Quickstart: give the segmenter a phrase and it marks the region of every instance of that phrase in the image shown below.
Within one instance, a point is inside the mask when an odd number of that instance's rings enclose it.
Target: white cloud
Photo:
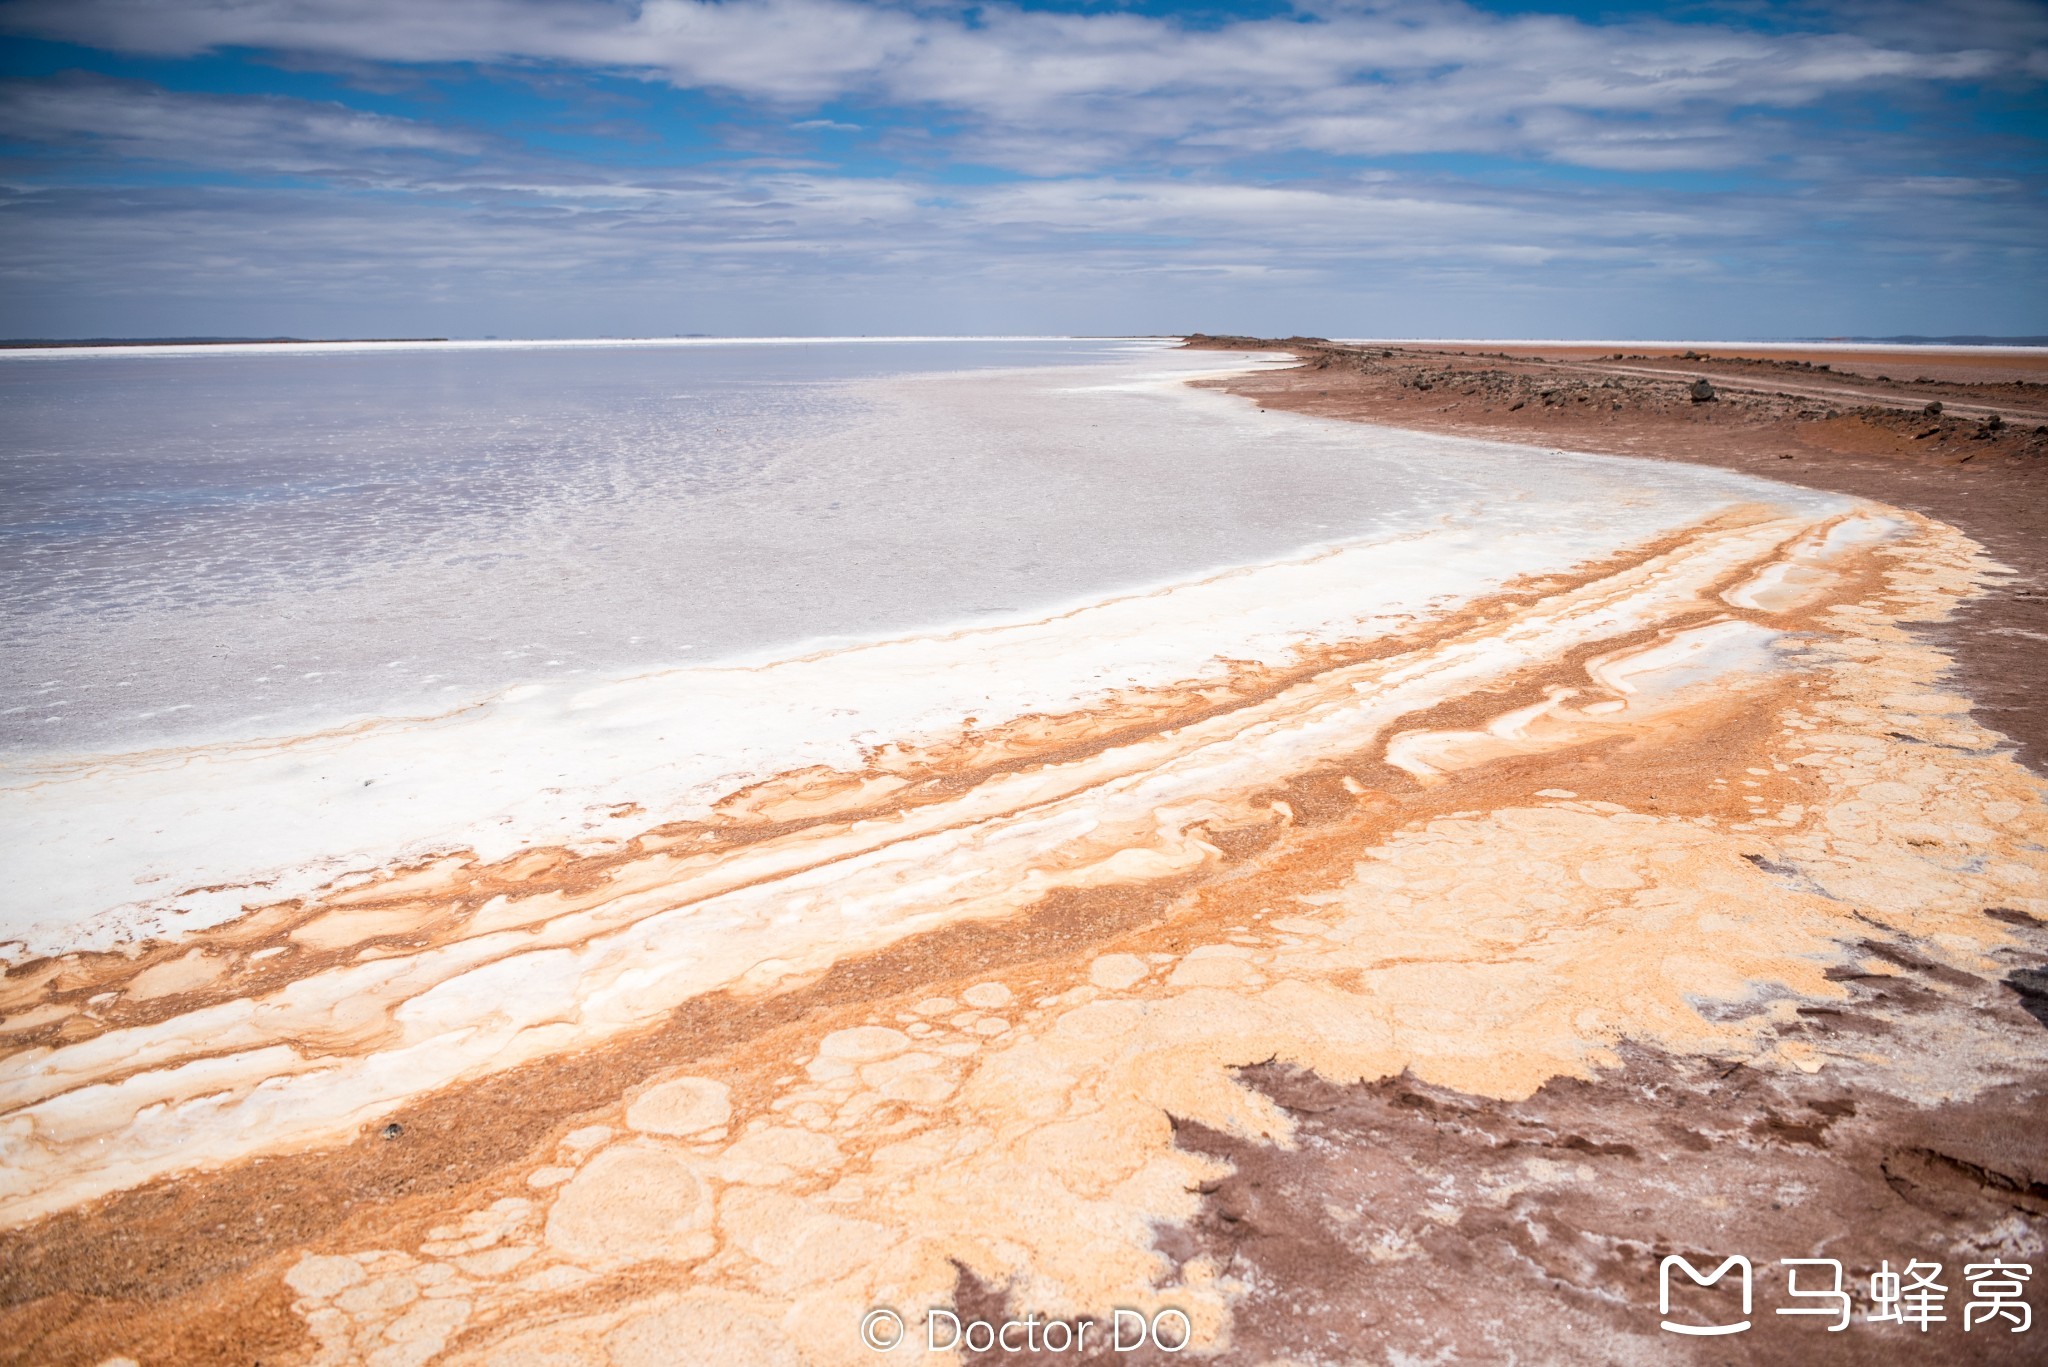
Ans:
[[[177,93],[138,83],[90,77],[0,85],[0,137],[64,147],[84,144],[115,155],[252,172],[277,171],[347,175],[364,173],[389,154],[471,155],[481,150],[480,140],[463,132],[413,120],[368,113],[339,104],[270,97],[239,97]]]
[[[1649,335],[1666,326],[1793,332],[1930,330],[1925,313],[1866,314],[1875,280],[1958,311],[1940,330],[2018,331],[2042,263],[2038,235],[1993,196],[1890,183],[1815,201],[1736,191],[1671,201],[1649,190],[1500,189],[1383,174],[1310,186],[1262,186],[1187,177],[1095,176],[965,187],[813,171],[731,169],[671,179],[491,173],[416,183],[414,195],[353,195],[222,186],[79,187],[0,195],[8,224],[0,329],[14,335],[225,332],[365,333],[1131,329],[1189,326],[1511,335],[1520,328]],[[1344,312],[1368,297],[1394,301],[1401,325]],[[1823,253],[1793,249],[1823,213],[1835,246]]]
[[[1342,155],[1451,151],[1527,156],[1604,167],[1719,166],[1773,150],[1692,130],[1740,108],[1801,106],[1844,91],[1943,81],[2031,77],[2048,37],[2025,10],[1979,2],[1946,43],[1938,17],[1920,24],[1918,42],[1897,22],[1873,36],[1844,31],[1765,34],[1725,25],[1644,20],[1594,25],[1552,15],[1493,15],[1445,0],[1303,5],[1300,15],[1200,28],[1124,13],[1060,14],[978,6],[971,24],[956,7],[855,3],[851,0],[649,0],[434,0],[19,0],[0,15],[14,30],[126,50],[184,55],[229,45],[379,62],[555,63],[599,68],[793,106],[840,98],[944,109],[968,121],[967,146],[1032,171],[1075,169],[1165,149],[1180,157],[1304,149]]]
[[[1335,283],[1383,270],[1475,271],[1484,276],[1537,264],[1611,275],[1684,269],[1713,253],[1781,240],[1801,208],[1766,197],[1731,194],[1673,205],[1648,192],[1606,192],[1596,199],[1378,177],[1308,186],[1253,186],[1225,181],[1105,175],[942,189],[913,179],[756,171],[703,175],[678,183],[490,179],[419,183],[414,198],[338,202],[314,192],[264,192],[216,187],[45,191],[16,198],[11,207],[15,277],[89,291],[133,288],[134,273],[174,275],[195,295],[241,288],[255,280],[334,298],[426,279],[460,290],[624,288],[738,270],[756,278],[883,280],[909,269],[957,280],[1027,272],[1040,280],[1110,284],[1133,272],[1268,273]],[[1898,216],[1897,186],[1828,207],[1900,242],[1933,234],[1966,251],[2012,243],[1951,202],[1939,230]],[[211,243],[209,265],[193,270],[185,243]]]
[[[505,331],[499,309],[612,309],[562,327],[607,330],[653,301],[718,289],[763,308],[866,291],[864,309],[818,327],[874,331],[900,302],[946,288],[1010,311],[968,326],[1231,326],[1228,316],[1175,313],[1191,297],[1318,301],[1384,288],[1426,301],[1550,290],[1569,300],[1632,289],[1705,300],[1749,294],[1780,310],[1838,273],[1842,298],[1864,298],[1871,279],[1956,299],[1981,286],[1999,307],[2038,309],[2042,255],[2034,185],[2010,161],[1984,165],[1935,130],[1831,129],[1800,111],[1848,95],[1908,99],[1952,81],[2030,81],[2048,26],[1991,0],[1964,0],[1954,24],[1886,5],[1812,14],[1810,31],[1768,35],[1729,25],[1485,15],[1446,0],[1319,6],[1315,23],[1284,19],[1198,28],[1123,13],[1050,14],[949,4],[854,4],[839,0],[650,0],[645,6],[596,0],[22,0],[0,9],[0,25],[103,47],[171,55],[252,46],[307,65],[479,62],[547,70],[558,86],[589,70],[735,93],[758,103],[732,122],[750,154],[664,165],[659,148],[582,161],[503,137],[308,100],[184,93],[90,76],[0,86],[0,132],[34,146],[329,181],[276,191],[221,185],[63,185],[59,159],[13,162],[2,276],[45,317],[137,298],[317,310],[443,308]],[[857,175],[813,159],[812,130],[855,132],[927,174]],[[1771,177],[1730,177],[1681,195],[1631,178],[1630,172],[1755,167],[1769,160]],[[1472,154],[1524,163],[1511,174],[1420,170],[1408,153]],[[1033,178],[959,185],[940,168],[965,162],[1011,167]],[[1875,320],[1794,327],[1794,331],[2000,330]],[[320,331],[280,313],[256,331]],[[1382,161],[1356,171],[1297,152]],[[12,310],[16,332],[65,331]],[[1078,300],[1065,322],[1027,308]],[[1311,310],[1274,325],[1329,330]],[[761,330],[738,304],[723,328]],[[945,329],[949,317],[926,313],[902,325]],[[235,330],[186,320],[165,331]],[[107,322],[67,330],[143,331]]]

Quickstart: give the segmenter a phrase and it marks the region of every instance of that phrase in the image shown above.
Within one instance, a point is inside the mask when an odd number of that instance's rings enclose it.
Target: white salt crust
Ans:
[[[1695,614],[1714,591],[1817,528],[1812,517],[1784,516],[1695,532],[1665,551],[1504,613],[1494,622],[1388,658],[1318,672],[1269,698],[1075,759],[993,775],[961,795],[880,818],[820,824],[709,858],[653,855],[608,883],[592,908],[483,907],[460,940],[411,953],[337,964],[263,998],[239,998],[52,1048],[27,1049],[0,1064],[1,1219],[17,1220],[169,1173],[342,1138],[412,1097],[531,1060],[598,1044],[712,990],[768,991],[941,924],[1010,915],[1055,890],[1134,882],[1192,871],[1219,856],[1204,834],[1274,775],[1304,772],[1322,757],[1366,750],[1399,718],[1557,662],[1594,642],[1617,640],[1584,671],[1626,720],[1646,720],[1674,694],[1773,666],[1755,646],[1769,627],[1729,622],[1660,632],[1633,648],[1618,641]],[[1258,621],[1261,602],[1309,601],[1351,551],[1191,585],[1193,600]],[[1111,603],[1059,623],[987,633],[1020,644],[1008,661],[1049,674],[1123,638],[1111,625],[1135,606]],[[773,689],[778,669],[802,671],[910,652],[910,662],[866,683],[877,704],[915,695],[902,681],[938,677],[968,636],[898,643],[756,671],[757,691]],[[649,1127],[714,1124],[717,1117],[665,1098],[644,1102]],[[276,784],[294,777],[290,751],[240,758]],[[1456,733],[1421,747],[1429,767],[1458,762]],[[146,770],[171,792],[209,759]],[[598,696],[585,707],[634,734],[618,698]],[[968,989],[970,1006],[1004,1006],[1009,989],[993,984]],[[1174,592],[1140,622],[1168,621],[1187,602]],[[1612,712],[1553,718],[1563,728],[1612,724]],[[387,732],[328,740],[338,756]],[[1504,744],[1528,739],[1520,723],[1503,728]],[[1236,972],[1206,961],[1189,975]],[[814,703],[799,723],[831,716]],[[725,706],[747,702],[736,683]]]
[[[488,861],[537,844],[603,845],[667,821],[705,817],[717,800],[770,774],[816,765],[858,769],[866,745],[939,740],[1036,712],[1072,710],[1120,691],[1218,679],[1237,661],[1284,663],[1306,646],[1381,636],[1454,607],[1519,576],[1554,574],[1669,532],[1734,503],[1768,501],[1815,519],[1847,508],[1846,500],[1716,472],[1454,439],[1275,413],[1189,386],[1189,356],[1145,355],[1123,366],[1061,370],[1067,387],[1047,389],[1046,374],[924,377],[874,384],[893,404],[987,412],[999,428],[1016,423],[1025,404],[1041,444],[1071,425],[1075,442],[1098,442],[1104,391],[1143,393],[1148,421],[1127,439],[1160,447],[1237,432],[1249,451],[1277,441],[1305,443],[1385,469],[1389,488],[1417,486],[1416,469],[1458,472],[1441,496],[1464,496],[1481,473],[1501,492],[1450,508],[1414,508],[1389,495],[1398,524],[1304,548],[1295,555],[1022,614],[872,642],[812,641],[726,662],[611,679],[521,684],[429,717],[367,716],[273,739],[201,740],[133,753],[36,756],[0,766],[0,841],[13,855],[0,895],[0,961],[121,945],[221,923],[259,906],[400,863],[466,850]]]

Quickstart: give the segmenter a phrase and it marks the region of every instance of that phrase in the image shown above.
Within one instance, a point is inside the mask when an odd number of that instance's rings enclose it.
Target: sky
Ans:
[[[1727,338],[2048,332],[2048,0],[1551,4],[1399,0],[973,3],[891,0],[0,0],[0,336],[586,336],[1236,332],[1391,337]]]

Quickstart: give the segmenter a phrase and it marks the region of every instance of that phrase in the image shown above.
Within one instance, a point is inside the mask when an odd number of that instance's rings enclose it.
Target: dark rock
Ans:
[[[1694,379],[1688,390],[1692,402],[1696,404],[1717,400],[1717,393],[1709,381],[1704,378]]]
[[[2021,969],[2006,976],[2005,985],[2019,997],[2021,1007],[2045,1027],[2048,1027],[2048,974],[2039,970]]]
[[[1929,417],[1939,416],[1943,410],[1943,404],[1938,400],[1934,400],[1925,405],[1923,413]]]
[[[403,1133],[403,1126],[397,1122],[386,1123],[381,1132],[382,1137],[387,1140],[397,1140]]]

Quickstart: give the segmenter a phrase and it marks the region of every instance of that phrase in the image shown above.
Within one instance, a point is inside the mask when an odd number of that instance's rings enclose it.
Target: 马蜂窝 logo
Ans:
[[[1658,1307],[1663,1331],[1690,1336],[1717,1336],[1741,1333],[1752,1329],[1753,1267],[1747,1256],[1731,1255],[1704,1272],[1685,1256],[1666,1255],[1659,1264]],[[1914,1257],[1896,1272],[1890,1259],[1884,1259],[1868,1278],[1868,1305],[1861,1319],[1867,1324],[1890,1324],[1927,1333],[1935,1326],[1950,1324],[1943,1264]],[[2024,1296],[2033,1267],[2026,1263],[1995,1260],[1965,1265],[1961,1275],[1968,1288],[1961,1318],[1962,1333],[1997,1327],[2016,1334],[2031,1329],[2031,1308]],[[1834,1321],[1825,1327],[1830,1334],[1848,1330],[1854,1319],[1854,1304],[1840,1259],[1802,1257],[1779,1259],[1787,1274],[1785,1298],[1798,1303],[1775,1308],[1773,1316],[1826,1316]],[[1691,1323],[1672,1318],[1674,1291],[1692,1304]]]
[[[1738,1333],[1750,1328],[1749,1316],[1752,1304],[1752,1268],[1748,1259],[1739,1255],[1730,1256],[1710,1272],[1704,1275],[1685,1258],[1675,1254],[1664,1257],[1659,1268],[1659,1313],[1664,1317],[1660,1325],[1664,1330],[1684,1335],[1711,1336]],[[1682,1270],[1697,1287],[1715,1286],[1732,1269],[1740,1269],[1741,1321],[1715,1325],[1690,1325],[1671,1321],[1671,1275],[1674,1269]]]

